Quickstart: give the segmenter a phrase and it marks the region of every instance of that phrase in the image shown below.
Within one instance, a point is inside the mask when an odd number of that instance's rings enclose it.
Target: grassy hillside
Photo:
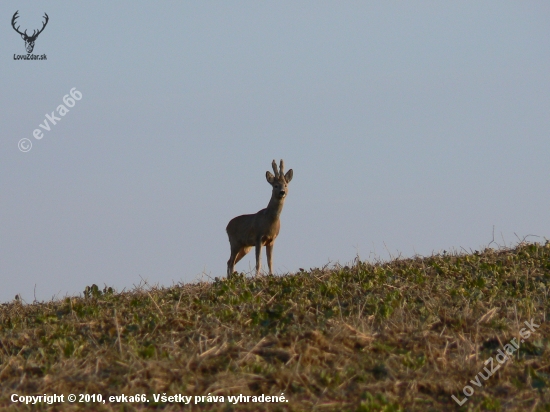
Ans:
[[[155,395],[184,395],[193,397],[185,410],[354,411],[401,411],[495,410],[550,411],[550,327],[548,323],[550,276],[550,244],[521,244],[512,250],[487,250],[470,254],[448,254],[378,263],[357,262],[351,266],[312,270],[279,277],[246,278],[242,275],[227,280],[117,293],[110,289],[87,288],[84,296],[54,302],[27,304],[16,301],[0,306],[0,408],[31,410],[29,406],[11,402],[12,395],[64,394],[64,403],[34,405],[33,410],[138,410],[146,408],[169,411],[182,409],[184,398],[155,401]],[[514,337],[520,347],[501,366],[495,358]],[[102,395],[104,402],[70,403],[66,397],[70,394]],[[109,396],[145,394],[149,402],[109,402]],[[278,402],[282,392],[285,402],[253,403],[258,398],[233,398],[230,404],[228,396],[277,396]],[[462,401],[465,384],[474,391],[460,408],[451,396]],[[479,377],[480,373],[498,367],[498,371],[485,380]],[[524,321],[535,322],[528,338]],[[495,365],[484,364],[492,356]]]

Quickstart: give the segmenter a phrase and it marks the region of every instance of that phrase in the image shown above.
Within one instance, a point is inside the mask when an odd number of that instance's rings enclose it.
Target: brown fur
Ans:
[[[281,159],[279,170],[274,159],[272,165],[275,175],[266,171],[266,179],[272,186],[272,195],[267,207],[254,214],[243,215],[233,218],[228,224],[226,229],[229,239],[231,251],[231,255],[227,263],[228,265],[227,273],[229,278],[233,273],[235,264],[239,261],[255,246],[256,256],[256,275],[259,274],[261,266],[261,248],[266,245],[266,251],[269,270],[269,274],[272,274],[272,253],[275,240],[279,233],[280,227],[280,215],[282,211],[285,199],[288,194],[288,184],[291,180],[293,176],[292,168],[284,175],[284,163]]]

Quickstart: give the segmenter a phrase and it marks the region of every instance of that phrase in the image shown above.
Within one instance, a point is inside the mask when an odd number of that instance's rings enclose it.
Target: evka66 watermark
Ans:
[[[65,116],[70,111],[69,108],[75,107],[76,101],[82,100],[82,93],[73,87],[68,94],[67,94],[62,98],[63,104],[59,105],[56,110],[51,112],[51,114],[46,114],[43,123],[39,124],[40,129],[35,129],[33,132],[33,137],[38,140],[42,139],[44,137],[44,133],[41,129],[45,131],[51,131],[51,127],[57,124],[57,122],[61,121],[61,117]],[[32,143],[30,139],[24,138],[18,142],[19,151],[26,152],[30,151],[32,147]],[[60,117],[56,117],[56,111]]]
[[[20,31],[20,27],[19,24],[16,28],[16,21],[19,16],[17,10],[13,15],[11,23],[14,30],[19,34],[20,34],[25,43],[25,47],[28,55],[18,55],[14,54],[14,60],[47,60],[46,54],[38,55],[32,54],[35,44],[36,39],[45,28],[49,21],[49,17],[45,12],[43,17],[45,20],[43,23],[42,28],[38,30],[33,30],[32,35],[28,35],[26,29],[24,32]]]

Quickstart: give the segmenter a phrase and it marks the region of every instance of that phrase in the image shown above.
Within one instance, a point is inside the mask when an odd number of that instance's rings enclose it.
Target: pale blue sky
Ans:
[[[0,6],[1,133],[0,148],[0,301],[10,300],[19,292],[26,301],[43,300],[81,293],[91,283],[129,289],[143,280],[164,286],[197,280],[204,271],[209,277],[224,276],[230,249],[224,227],[236,215],[255,212],[267,205],[271,191],[264,174],[273,159],[284,158],[294,177],[282,216],[282,228],[274,250],[274,270],[279,274],[334,262],[347,263],[358,254],[363,259],[388,258],[388,252],[409,256],[447,249],[476,249],[491,242],[494,225],[496,242],[510,244],[529,234],[532,241],[550,237],[550,160],[550,4],[546,1],[380,2],[292,1],[268,2],[139,2],[121,1],[109,3],[1,1]],[[38,29],[45,11],[51,19],[37,40],[33,54],[47,54],[47,61],[13,61],[13,54],[25,54],[24,42],[9,24],[17,9],[21,28]],[[84,97],[39,141],[31,135],[74,86]],[[23,153],[16,147],[22,137],[32,140],[32,151]],[[254,266],[252,253],[236,266],[246,272]]]

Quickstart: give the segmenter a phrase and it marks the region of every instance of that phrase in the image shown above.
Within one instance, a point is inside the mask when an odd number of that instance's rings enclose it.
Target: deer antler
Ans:
[[[18,11],[15,11],[17,12],[13,15],[12,22],[12,26],[16,32],[22,35],[26,36],[26,30],[24,34],[20,31],[19,30],[20,25],[16,28],[15,26],[16,20],[19,16],[18,15]]]
[[[30,37],[36,37],[43,31],[47,24],[49,20],[47,13],[44,13],[45,22],[43,23],[43,27],[35,34],[33,30],[33,35]]]
[[[283,178],[284,176],[284,162],[281,158],[279,170],[280,172],[280,178]]]
[[[279,173],[277,169],[277,165],[275,160],[273,160],[272,163],[272,167],[275,175],[275,179],[278,179],[279,175]]]
[[[26,29],[24,33],[18,30],[20,26],[15,27],[16,21],[16,20],[19,16],[18,15],[18,11],[16,11],[12,18],[12,26],[16,32],[23,36],[25,36],[25,38],[30,40],[34,39],[43,31],[47,24],[49,20],[49,16],[45,12],[44,14],[45,22],[43,22],[43,27],[39,30],[38,31],[34,30],[32,35],[28,37],[27,31]]]

